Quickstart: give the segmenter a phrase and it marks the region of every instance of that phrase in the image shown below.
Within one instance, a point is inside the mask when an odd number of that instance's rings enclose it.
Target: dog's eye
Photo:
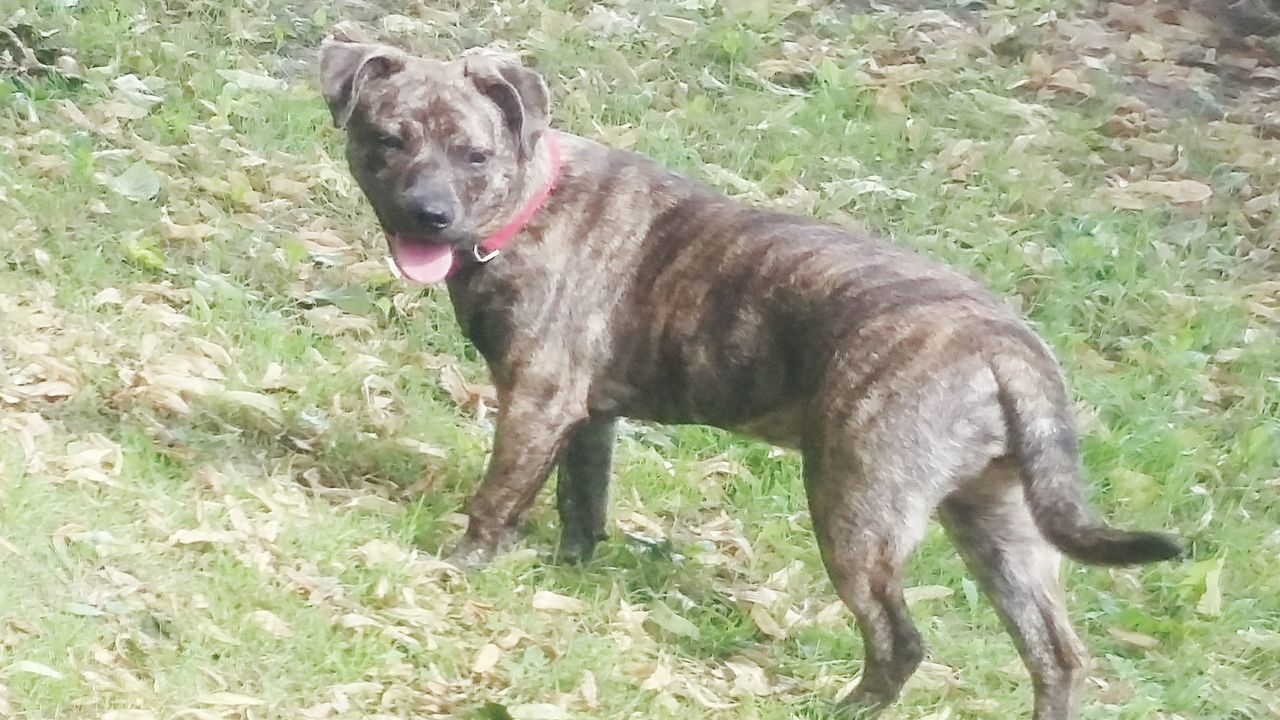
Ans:
[[[489,155],[486,151],[478,149],[471,149],[468,153],[467,157],[470,164],[478,166],[486,163],[489,158]]]
[[[404,142],[400,137],[390,134],[379,134],[376,140],[379,145],[385,148],[400,150],[404,148]]]

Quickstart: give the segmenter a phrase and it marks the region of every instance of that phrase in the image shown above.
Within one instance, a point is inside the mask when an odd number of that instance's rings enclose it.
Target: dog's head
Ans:
[[[532,181],[527,168],[534,167],[548,123],[548,92],[540,75],[514,61],[491,54],[473,54],[446,63],[417,57],[390,46],[328,39],[320,52],[320,86],[337,125],[348,130],[348,158],[353,174],[370,201],[386,233],[394,259],[407,277],[423,283],[438,282],[450,272],[457,250],[468,250],[515,214]]]

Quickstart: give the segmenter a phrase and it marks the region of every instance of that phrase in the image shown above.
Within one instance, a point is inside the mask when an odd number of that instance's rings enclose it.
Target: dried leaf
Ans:
[[[162,102],[162,98],[153,94],[151,90],[143,81],[133,74],[127,74],[113,78],[112,83],[116,88],[115,97],[146,110]]]
[[[1160,202],[1169,201],[1180,204],[1200,203],[1210,198],[1213,194],[1212,189],[1206,184],[1192,179],[1168,181],[1143,180],[1124,185],[1105,188],[1104,194],[1116,208],[1138,210],[1147,209]]]
[[[1066,90],[1087,97],[1092,97],[1096,91],[1092,85],[1080,79],[1072,69],[1063,68],[1054,73],[1047,80],[1046,87],[1053,89]]]
[[[673,676],[670,670],[665,664],[659,663],[653,669],[642,683],[640,687],[641,690],[660,690],[670,685],[673,679]]]
[[[200,696],[196,701],[202,704],[217,706],[235,706],[239,707],[254,706],[260,706],[265,703],[260,699],[249,696],[228,692],[215,692]]]
[[[248,391],[228,390],[220,393],[218,397],[227,402],[250,410],[277,424],[284,424],[284,417],[278,403],[274,397],[260,393]]]
[[[205,528],[178,530],[169,536],[167,543],[181,545],[198,545],[202,544],[221,545],[233,544],[237,539],[237,535],[226,531],[217,531]]]
[[[490,673],[496,666],[502,656],[502,650],[496,645],[492,643],[486,643],[477,654],[471,669],[474,674],[484,675]]]
[[[247,90],[269,92],[284,90],[287,86],[286,81],[265,75],[257,74],[241,70],[235,70],[217,69],[218,75],[228,82],[233,83],[243,89]]]
[[[567,720],[571,717],[567,710],[559,706],[547,703],[529,703],[509,706],[507,710],[512,720]]]
[[[205,223],[197,223],[190,225],[182,225],[171,222],[168,216],[165,212],[161,217],[160,222],[162,235],[167,239],[173,241],[196,242],[204,240],[215,232],[215,228]]]
[[[533,595],[532,604],[533,609],[570,613],[580,613],[585,611],[588,607],[586,603],[578,599],[562,595],[546,590],[539,590]]]
[[[449,457],[449,453],[442,449],[411,438],[401,438],[397,440],[397,444],[412,451],[428,457],[441,458],[445,458]]]
[[[1158,639],[1145,634],[1127,630],[1117,627],[1108,627],[1107,632],[1115,639],[1125,644],[1144,650],[1149,650],[1153,649],[1159,645]]]
[[[1280,207],[1280,192],[1273,191],[1271,193],[1255,197],[1243,203],[1242,208],[1246,216],[1252,218],[1256,218],[1268,210],[1274,210]]]
[[[879,88],[876,93],[875,99],[875,103],[878,108],[895,115],[906,115],[907,109],[903,97],[902,90],[896,85],[886,85]]]
[[[597,683],[594,674],[589,670],[585,670],[582,675],[578,690],[582,698],[585,705],[590,709],[594,709],[598,707],[599,701]]]
[[[250,614],[250,620],[266,632],[271,635],[277,638],[287,638],[293,636],[293,630],[291,626],[277,615],[267,610],[259,610]]]
[[[127,198],[137,201],[148,200],[158,196],[160,189],[160,177],[146,162],[138,161],[129,166],[124,172],[110,180],[109,187],[115,192]]]
[[[7,675],[20,674],[29,674],[36,675],[56,680],[60,680],[64,677],[63,673],[48,666],[34,661],[26,660],[22,660],[13,663],[7,667],[5,673]]]
[[[1205,183],[1193,180],[1159,181],[1145,180],[1130,184],[1129,189],[1135,192],[1163,196],[1177,203],[1195,203],[1204,201],[1211,197],[1213,193],[1211,187]]]
[[[928,585],[908,588],[904,590],[904,596],[906,601],[909,606],[914,606],[916,603],[929,600],[944,599],[952,596],[954,592],[951,588],[938,585]]]
[[[700,629],[692,622],[676,613],[663,602],[655,600],[650,603],[649,619],[665,631],[674,635],[692,638],[698,638],[701,634]]]
[[[119,289],[115,288],[106,288],[96,294],[90,301],[91,306],[97,306],[105,304],[118,305],[123,305],[123,297]]]
[[[268,190],[275,195],[280,195],[301,201],[307,200],[310,196],[310,184],[279,174],[272,177],[268,182]]]
[[[336,306],[327,305],[308,309],[304,313],[309,325],[322,334],[330,336],[337,336],[349,333],[360,334],[371,332],[374,328],[373,322],[368,318],[349,314],[344,312]]]
[[[338,620],[338,625],[343,628],[348,629],[353,629],[365,627],[377,626],[381,624],[372,618],[356,613],[348,613],[341,616]]]
[[[486,404],[496,404],[496,391],[492,385],[470,382],[465,379],[457,366],[451,363],[446,363],[440,370],[440,382],[442,386],[458,406],[465,408],[479,408]]]
[[[758,604],[752,604],[749,613],[750,617],[760,631],[764,634],[775,639],[785,639],[787,635],[786,631],[775,621],[765,606]]]
[[[733,686],[735,695],[746,695],[762,696],[772,694],[773,690],[768,681],[763,669],[753,662],[743,659],[736,660],[726,660],[725,665],[734,673]]]
[[[683,18],[665,15],[657,17],[657,24],[664,30],[674,35],[687,38],[691,37],[697,33],[699,26],[697,22]]]
[[[1225,563],[1225,558],[1219,557],[1212,561],[1212,564],[1205,574],[1203,582],[1204,590],[1196,606],[1197,612],[1208,617],[1217,617],[1221,615],[1222,609],[1221,578]]]

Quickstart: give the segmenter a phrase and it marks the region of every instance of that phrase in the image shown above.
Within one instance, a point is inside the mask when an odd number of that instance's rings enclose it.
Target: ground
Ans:
[[[1114,572],[1071,564],[1064,572],[1075,618],[1094,656],[1083,718],[1280,718],[1280,130],[1274,38],[1242,36],[1241,23],[1200,3],[1018,0],[965,4],[739,0],[390,3],[393,15],[364,2],[0,0],[0,311],[0,718],[343,718],[372,717],[819,718],[857,680],[862,643],[819,566],[794,456],[706,429],[627,425],[620,446],[611,540],[582,568],[551,563],[557,520],[544,497],[520,546],[487,569],[462,573],[437,558],[464,525],[458,511],[483,468],[493,412],[491,387],[437,290],[409,287],[389,274],[382,240],[341,159],[341,140],[313,86],[314,47],[337,21],[436,55],[489,43],[519,52],[549,78],[558,127],[643,152],[743,199],[870,228],[967,271],[1021,306],[1061,356],[1078,401],[1092,499],[1116,525],[1175,531],[1188,540],[1187,560]],[[1031,689],[1011,644],[942,535],[933,531],[911,567],[911,605],[929,646],[926,660],[889,719],[1028,717]]]

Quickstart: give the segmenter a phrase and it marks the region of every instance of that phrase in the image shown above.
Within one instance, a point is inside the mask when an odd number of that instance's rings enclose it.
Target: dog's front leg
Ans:
[[[587,413],[558,395],[545,400],[546,394],[521,392],[515,388],[501,404],[497,420],[493,454],[484,479],[468,505],[469,524],[463,539],[450,555],[451,559],[465,565],[484,564],[513,539],[518,524],[534,501],[573,429],[585,419]]]
[[[557,505],[562,527],[559,556],[562,561],[570,563],[583,562],[590,559],[597,542],[605,538],[609,490],[616,422],[613,418],[594,418],[574,429],[562,454],[557,483]]]

